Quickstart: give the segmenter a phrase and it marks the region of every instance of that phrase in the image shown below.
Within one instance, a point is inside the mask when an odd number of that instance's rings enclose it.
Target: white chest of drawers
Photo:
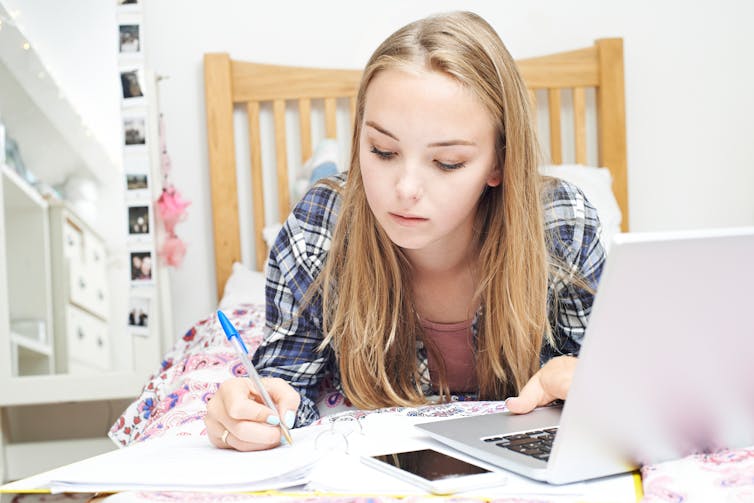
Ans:
[[[110,306],[107,277],[107,253],[103,240],[67,206],[60,204],[51,206],[50,213],[51,245],[52,251],[54,332],[66,337],[56,337],[56,366],[58,372],[79,373],[107,370],[111,368],[110,335],[108,331],[108,319],[110,315]]]

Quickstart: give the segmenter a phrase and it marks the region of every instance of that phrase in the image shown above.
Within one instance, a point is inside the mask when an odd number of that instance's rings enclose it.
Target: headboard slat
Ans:
[[[251,184],[253,203],[253,211],[254,229],[260,231],[255,233],[255,246],[257,250],[265,250],[265,244],[261,230],[265,225],[265,210],[264,203],[262,159],[261,153],[260,116],[260,106],[258,102],[252,101],[247,104],[247,110],[249,134],[251,178]],[[263,270],[264,255],[257,253],[255,264],[258,270]],[[215,219],[215,227],[219,224]],[[240,257],[240,247],[238,251]]]
[[[582,87],[573,88],[573,104],[574,126],[574,136],[575,160],[577,164],[587,165],[587,155],[586,106],[585,89]]]
[[[304,98],[299,100],[299,117],[300,129],[301,151],[301,159],[302,163],[309,159],[312,155],[311,126],[311,100]]]
[[[290,212],[290,194],[288,180],[288,164],[285,114],[286,112],[286,105],[284,100],[273,100],[273,106],[275,137],[278,193],[278,213],[283,219]],[[262,251],[266,257],[266,246]]]
[[[326,138],[337,138],[336,99],[334,98],[327,98],[324,100],[325,116],[325,130]]]
[[[559,88],[550,88],[548,91],[549,117],[550,139],[550,155],[552,164],[562,164],[562,141],[561,118],[561,97]]]

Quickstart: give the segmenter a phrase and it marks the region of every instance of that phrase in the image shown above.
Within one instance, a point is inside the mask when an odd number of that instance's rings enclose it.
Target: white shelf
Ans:
[[[2,164],[0,167],[5,182],[8,183],[6,191],[5,204],[7,208],[21,208],[28,207],[30,204],[46,210],[48,206],[48,202],[39,193],[6,164]]]
[[[10,335],[11,342],[18,346],[43,355],[52,356],[53,353],[52,346],[48,343],[39,342],[24,336],[11,332]]]

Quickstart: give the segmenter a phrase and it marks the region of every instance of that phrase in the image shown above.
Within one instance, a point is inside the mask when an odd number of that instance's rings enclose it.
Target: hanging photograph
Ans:
[[[117,9],[121,12],[137,12],[141,10],[141,0],[116,0]]]
[[[151,298],[144,296],[131,296],[129,300],[128,323],[129,330],[133,335],[137,335],[145,337],[149,335],[150,308]]]
[[[132,285],[149,284],[153,283],[153,275],[154,263],[152,251],[148,250],[146,251],[131,251],[130,256],[131,272],[130,277]]]
[[[128,235],[132,238],[137,238],[140,240],[151,240],[151,230],[150,207],[148,203],[143,203],[141,204],[128,206]]]
[[[142,68],[138,67],[121,68],[120,75],[121,86],[123,102],[124,106],[128,106],[144,104],[144,73]]]
[[[130,152],[124,156],[123,160],[125,175],[124,175],[126,191],[125,196],[128,201],[138,200],[142,201],[151,199],[149,159],[145,152]]]
[[[124,146],[126,150],[142,150],[146,151],[146,119],[145,115],[123,115],[123,132]]]
[[[126,191],[126,198],[130,200],[137,199],[142,199],[149,196],[149,175],[146,173],[125,173]]]
[[[133,55],[142,53],[142,47],[140,33],[140,24],[134,23],[130,24],[119,24],[119,52],[124,55]]]

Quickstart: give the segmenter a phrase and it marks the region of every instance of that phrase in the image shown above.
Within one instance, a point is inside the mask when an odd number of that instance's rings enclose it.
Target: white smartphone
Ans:
[[[507,478],[504,472],[493,470],[458,458],[448,454],[431,449],[418,450],[370,456],[362,456],[362,461],[366,464],[391,475],[416,485],[434,494],[444,495],[476,489],[502,485],[506,483]]]

